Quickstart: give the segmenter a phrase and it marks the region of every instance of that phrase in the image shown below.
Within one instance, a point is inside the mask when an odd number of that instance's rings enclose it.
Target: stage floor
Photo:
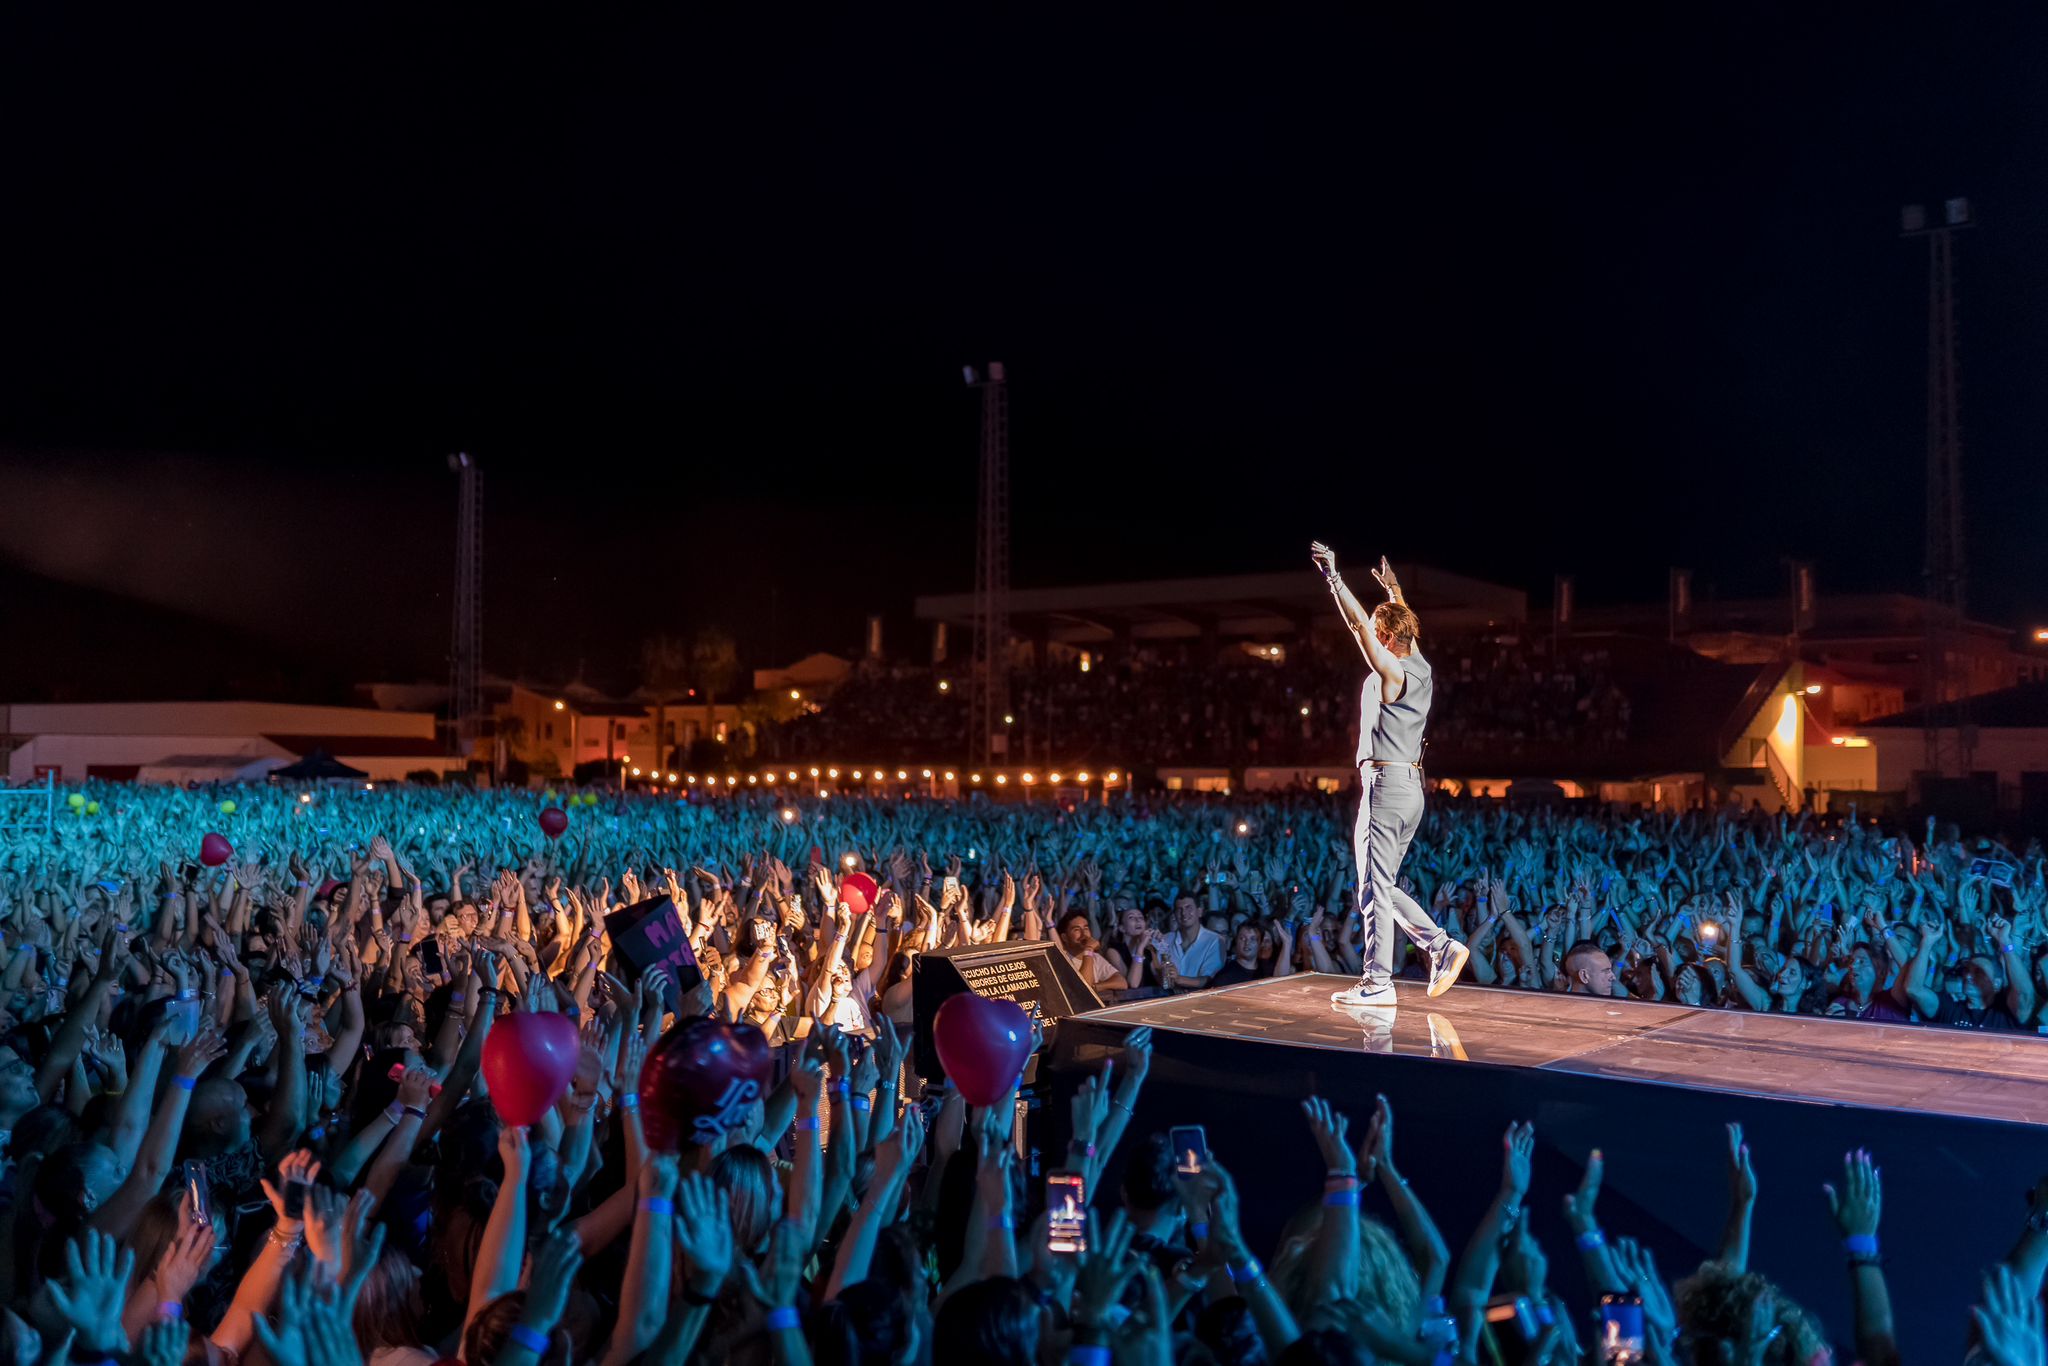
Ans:
[[[1394,1054],[1614,1079],[1784,1100],[2048,1125],[2048,1040],[2036,1036],[1715,1010],[1460,985],[1432,1002],[1420,982],[1399,981],[1399,1009],[1346,1013],[1331,1006],[1330,994],[1348,984],[1348,978],[1308,974],[1105,1008],[1082,1017],[1092,1022],[1316,1049]]]

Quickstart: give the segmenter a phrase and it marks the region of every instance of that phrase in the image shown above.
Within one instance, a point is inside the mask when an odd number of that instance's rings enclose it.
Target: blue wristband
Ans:
[[[183,1318],[183,1305],[177,1301],[165,1301],[158,1304],[157,1313],[160,1320],[178,1320]]]
[[[869,1097],[862,1095],[852,1097],[850,1101],[851,1108],[856,1112],[869,1112],[872,1108],[872,1102]]]
[[[1604,1247],[1604,1234],[1597,1228],[1577,1236],[1576,1242],[1578,1247],[1581,1251],[1593,1251]]]
[[[196,1077],[174,1076],[173,1081],[174,1085],[186,1091],[191,1092],[196,1088]]]
[[[1325,1207],[1358,1207],[1360,1202],[1360,1192],[1356,1189],[1326,1191],[1322,1202]]]
[[[799,1314],[793,1306],[782,1306],[770,1310],[765,1319],[766,1330],[770,1332],[792,1331],[799,1327]]]
[[[1228,1273],[1234,1284],[1248,1284],[1258,1281],[1263,1275],[1263,1268],[1255,1258],[1247,1257],[1242,1270],[1235,1266],[1227,1266]]]
[[[794,1124],[794,1130],[798,1132],[817,1132],[820,1128],[820,1119],[814,1115],[797,1119]]]
[[[1067,1359],[1070,1366],[1111,1366],[1112,1352],[1108,1346],[1093,1344],[1075,1344],[1069,1347]]]
[[[1842,1240],[1843,1249],[1852,1256],[1875,1257],[1879,1252],[1879,1244],[1876,1235],[1849,1235]]]
[[[618,1101],[618,1108],[629,1111],[638,1110],[640,1103],[640,1098],[637,1093],[629,1091],[621,1096]]]
[[[1189,1224],[1189,1233],[1197,1241],[1206,1241],[1209,1234],[1209,1224],[1204,1221],[1194,1221]]]
[[[659,1197],[651,1197],[640,1201],[640,1208],[644,1211],[659,1215],[674,1215],[674,1205],[670,1199]]]
[[[507,1332],[508,1338],[513,1342],[533,1352],[538,1356],[545,1356],[550,1349],[551,1343],[549,1335],[522,1324],[514,1324]]]

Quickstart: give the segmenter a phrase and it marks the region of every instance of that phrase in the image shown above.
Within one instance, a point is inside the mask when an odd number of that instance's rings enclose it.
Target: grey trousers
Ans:
[[[1391,981],[1394,955],[1393,927],[1397,925],[1418,947],[1431,952],[1448,936],[1413,898],[1394,884],[1402,861],[1421,823],[1424,805],[1420,770],[1410,765],[1375,766],[1360,764],[1361,801],[1354,829],[1354,851],[1359,867],[1360,906],[1363,916],[1363,983],[1376,987]]]

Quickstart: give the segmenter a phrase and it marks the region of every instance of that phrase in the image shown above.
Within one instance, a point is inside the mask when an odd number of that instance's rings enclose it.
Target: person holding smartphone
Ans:
[[[1429,997],[1440,995],[1456,981],[1470,955],[1465,945],[1451,938],[1396,882],[1406,850],[1420,826],[1423,812],[1422,756],[1433,687],[1431,667],[1417,648],[1420,621],[1405,602],[1393,570],[1384,558],[1372,575],[1389,596],[1368,615],[1337,572],[1335,553],[1318,542],[1310,550],[1370,667],[1361,695],[1361,731],[1357,760],[1361,784],[1361,801],[1354,842],[1360,864],[1360,906],[1364,917],[1363,970],[1359,983],[1331,997],[1338,1007],[1392,1007],[1396,1000],[1393,984],[1393,929],[1397,926],[1430,957]]]

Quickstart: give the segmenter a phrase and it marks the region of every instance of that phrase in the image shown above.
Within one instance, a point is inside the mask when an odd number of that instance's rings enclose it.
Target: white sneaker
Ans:
[[[1431,955],[1431,974],[1426,994],[1431,998],[1439,997],[1454,984],[1469,960],[1470,952],[1466,945],[1454,939],[1446,939],[1442,948]]]
[[[1373,1007],[1378,1008],[1393,1008],[1397,1003],[1396,992],[1391,981],[1376,985],[1362,980],[1353,986],[1334,993],[1331,998],[1333,1004],[1341,1008]]]

